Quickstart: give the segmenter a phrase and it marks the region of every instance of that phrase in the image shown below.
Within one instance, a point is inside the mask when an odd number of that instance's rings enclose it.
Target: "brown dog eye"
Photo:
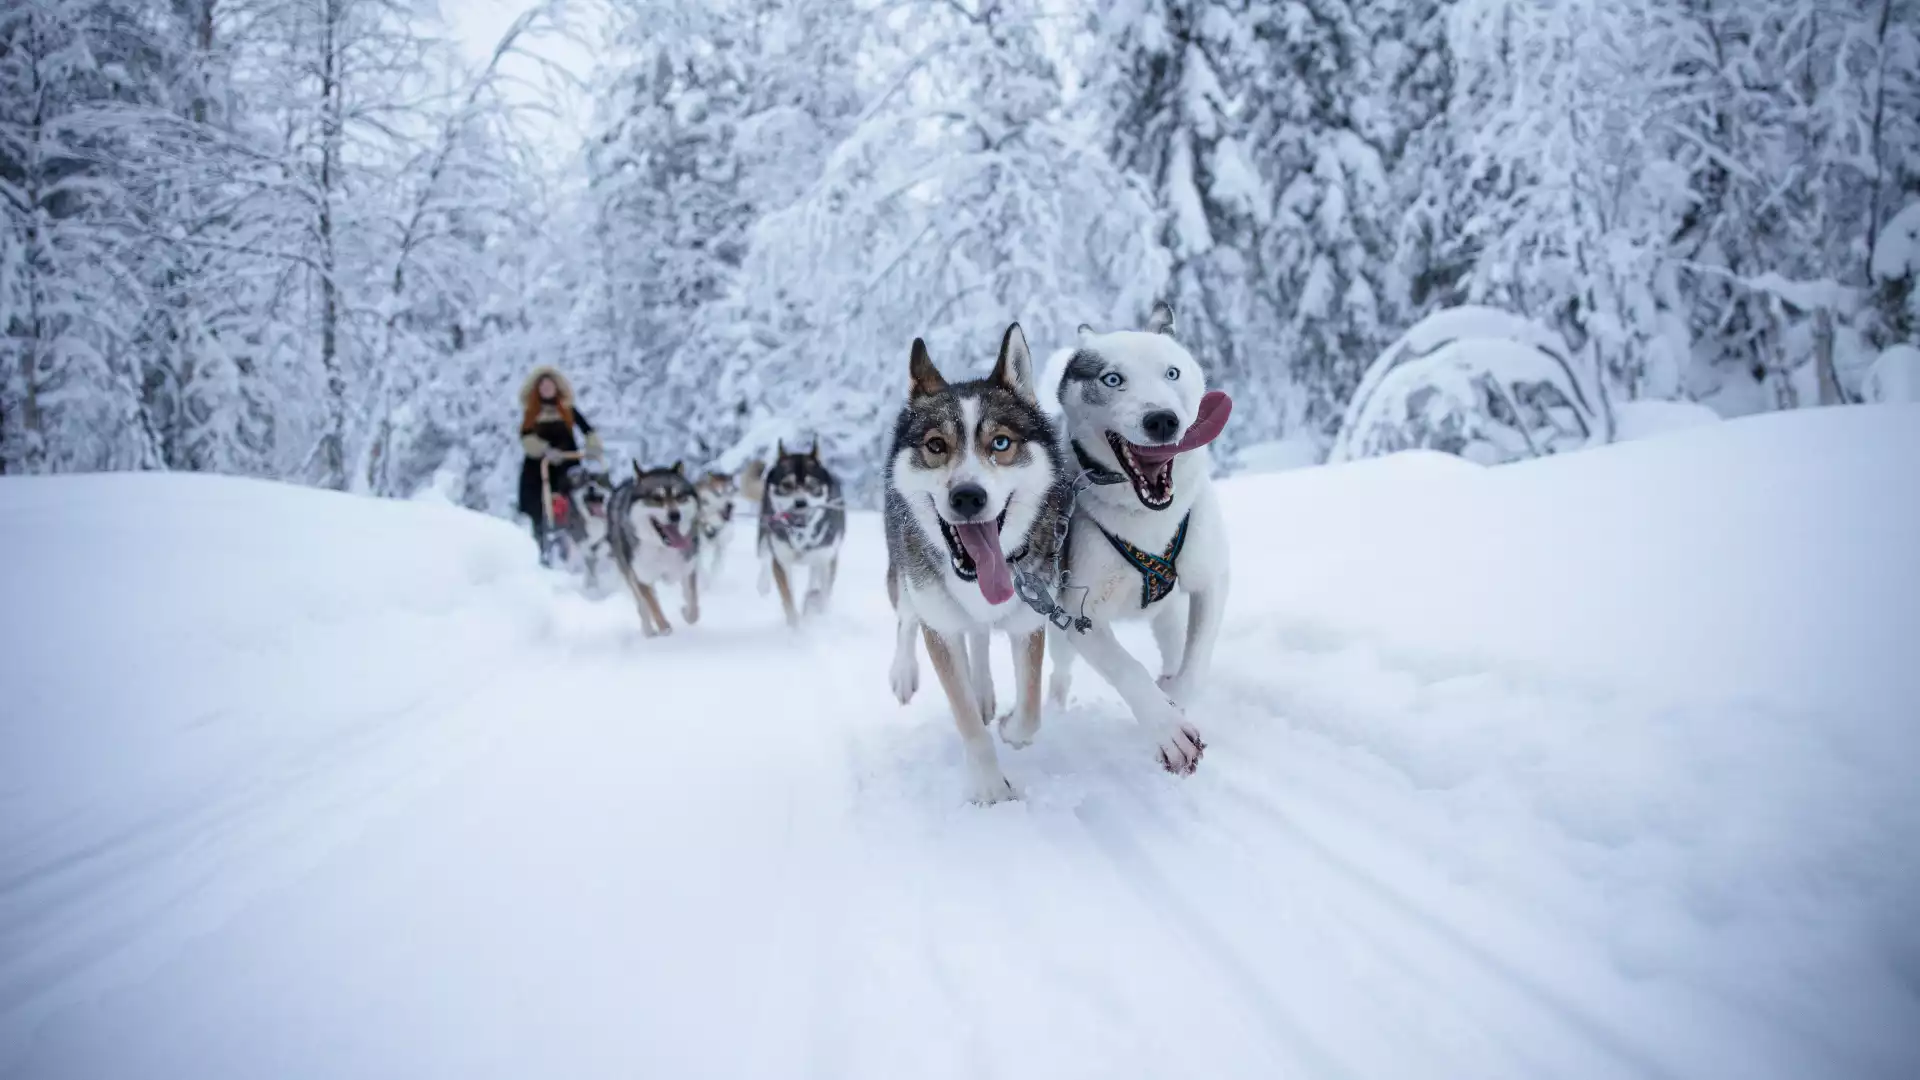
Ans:
[[[948,448],[944,439],[935,436],[927,439],[924,445],[925,451],[929,454],[937,456],[946,455]]]

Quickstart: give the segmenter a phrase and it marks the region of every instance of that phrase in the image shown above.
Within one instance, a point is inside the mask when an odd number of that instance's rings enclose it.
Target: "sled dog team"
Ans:
[[[1207,676],[1228,589],[1228,550],[1205,446],[1220,434],[1232,409],[1227,394],[1206,389],[1204,372],[1174,336],[1173,311],[1161,302],[1143,329],[1099,333],[1083,325],[1061,375],[1057,419],[1040,405],[1031,353],[1018,323],[1006,329],[993,369],[983,378],[949,382],[918,338],[909,351],[907,400],[893,427],[884,473],[887,590],[898,620],[890,687],[903,704],[919,689],[918,643],[923,643],[962,739],[973,801],[990,804],[1016,796],[998,762],[993,730],[1012,748],[1031,744],[1042,721],[1042,662],[1051,640],[1055,662],[1046,697],[1064,705],[1077,655],[1112,685],[1156,742],[1159,764],[1178,775],[1193,772],[1207,746],[1184,709]],[[698,580],[719,565],[736,491],[759,499],[760,591],[776,584],[788,623],[827,608],[846,520],[839,484],[821,461],[817,444],[802,454],[781,447],[770,467],[735,478],[711,473],[695,484],[680,467],[643,470],[604,495],[606,546],[634,596],[648,635],[670,631],[654,587],[681,582],[684,620],[698,621]],[[1015,703],[997,712],[988,645],[996,631],[1007,636],[1014,659]],[[1157,677],[1118,642],[1113,626],[1128,618],[1148,620],[1161,657]],[[798,607],[793,593],[803,567],[809,580]],[[571,439],[526,448],[549,455]]]
[[[801,613],[792,594],[802,568],[809,574],[803,608],[810,614],[824,611],[833,581],[845,518],[840,486],[821,460],[817,441],[806,453],[789,453],[782,444],[771,467],[753,462],[737,477],[714,471],[692,481],[681,463],[659,469],[634,464],[632,475],[616,485],[599,473],[577,468],[580,458],[604,456],[600,438],[574,404],[572,387],[556,369],[538,367],[521,388],[523,461],[518,508],[529,516],[543,562],[576,565],[594,585],[603,559],[617,569],[633,596],[647,637],[671,633],[673,628],[659,602],[658,587],[678,583],[683,591],[680,615],[689,626],[699,620],[699,582],[717,575],[731,538],[736,498],[743,494],[760,501],[758,547],[762,562],[761,592],[777,584],[788,623],[797,626]],[[585,436],[584,446],[573,437],[576,428]]]

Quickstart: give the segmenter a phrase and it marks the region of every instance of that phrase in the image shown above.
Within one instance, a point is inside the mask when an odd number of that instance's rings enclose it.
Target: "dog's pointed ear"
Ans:
[[[1146,332],[1164,334],[1171,336],[1174,334],[1175,316],[1172,308],[1164,301],[1156,301],[1148,320],[1146,327]]]
[[[948,384],[933,363],[923,340],[915,337],[910,350],[910,397],[931,396],[944,390]]]
[[[676,474],[684,477],[685,473],[683,461],[676,461],[670,469]]]
[[[637,460],[633,460],[630,464],[636,481],[642,478],[643,471]]]
[[[1077,337],[1083,341],[1087,338],[1095,335],[1096,331],[1089,324],[1083,323],[1076,328]]]
[[[1037,397],[1034,387],[1031,356],[1021,327],[1017,322],[1009,325],[1004,335],[999,354],[991,379],[1011,391],[1022,400],[1030,404],[1036,403]]]
[[[820,461],[820,450],[819,441],[816,435],[812,441],[808,455],[810,459],[816,462]]]
[[[784,446],[784,438],[776,439],[776,459],[787,456]]]

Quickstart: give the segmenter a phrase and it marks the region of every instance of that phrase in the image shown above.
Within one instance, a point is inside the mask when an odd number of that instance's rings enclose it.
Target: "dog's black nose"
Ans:
[[[1148,437],[1159,442],[1166,442],[1172,440],[1179,430],[1179,418],[1174,412],[1167,410],[1157,410],[1146,414],[1142,421],[1143,428]]]
[[[952,489],[949,498],[950,506],[954,512],[963,518],[970,519],[982,512],[987,507],[987,493],[980,485],[969,483]]]
[[[806,509],[808,506],[808,501],[804,498],[799,498],[794,501],[793,506],[794,509]]]
[[[672,510],[667,515],[667,519],[670,524],[678,524],[681,519],[681,513],[677,510]]]

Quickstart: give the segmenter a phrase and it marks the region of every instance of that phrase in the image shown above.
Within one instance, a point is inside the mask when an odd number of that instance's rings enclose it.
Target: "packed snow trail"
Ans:
[[[1424,456],[1226,483],[1236,545],[1236,594],[1203,724],[1211,749],[1196,777],[1167,777],[1111,692],[1087,675],[1032,748],[1002,755],[1023,800],[989,810],[965,805],[958,740],[932,682],[903,710],[885,687],[891,636],[877,521],[854,517],[834,611],[796,636],[754,590],[744,537],[699,626],[647,641],[623,595],[592,604],[525,565],[531,544],[507,525],[454,511],[192,476],[0,482],[8,714],[0,732],[0,1075],[29,1077],[1668,1077],[1906,1077],[1920,1065],[1915,799],[1920,499],[1904,482],[1920,452],[1920,412],[1867,411],[1844,426],[1808,413],[1492,472]]]

